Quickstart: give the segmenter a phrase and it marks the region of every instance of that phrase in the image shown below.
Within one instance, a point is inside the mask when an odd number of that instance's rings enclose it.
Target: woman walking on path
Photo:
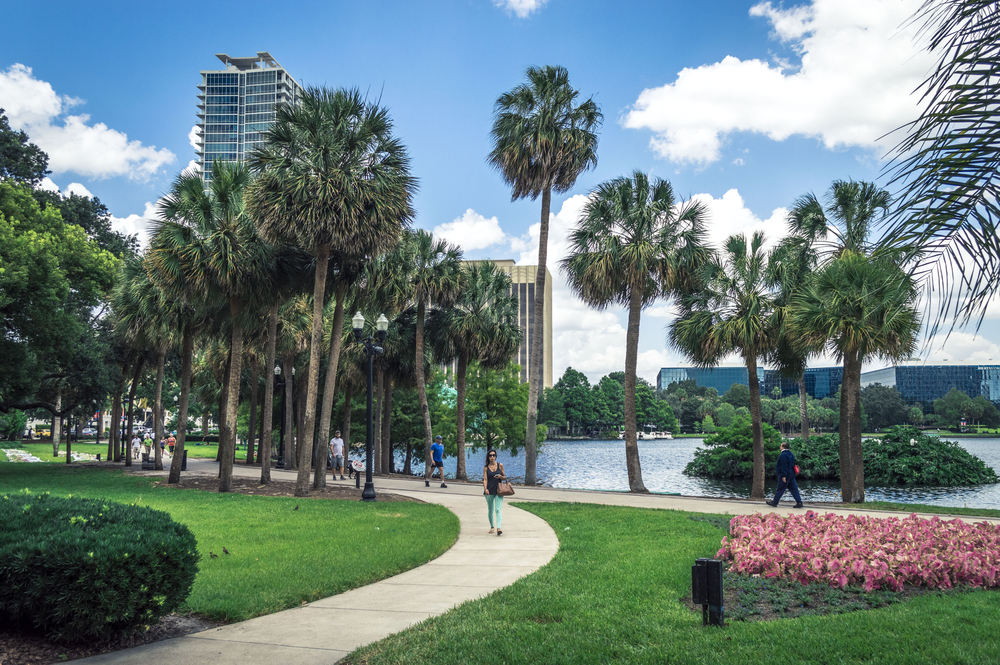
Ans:
[[[489,533],[496,533],[499,537],[502,533],[501,526],[503,496],[498,495],[498,486],[501,480],[506,480],[503,465],[497,462],[497,456],[495,451],[489,451],[487,457],[487,463],[483,471],[484,494],[487,502],[488,510],[488,516],[491,528]]]

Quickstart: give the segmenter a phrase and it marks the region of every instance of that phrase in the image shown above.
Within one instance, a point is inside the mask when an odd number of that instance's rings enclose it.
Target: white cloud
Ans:
[[[63,195],[67,197],[73,194],[84,197],[93,198],[93,195],[83,184],[74,182],[67,186]]]
[[[146,202],[144,211],[141,215],[137,214],[133,214],[123,218],[119,218],[112,215],[111,220],[112,230],[124,233],[128,235],[137,235],[141,249],[147,247],[149,242],[149,223],[157,217],[156,206],[153,202]]]
[[[652,130],[651,148],[667,160],[704,166],[719,159],[728,134],[743,131],[760,133],[778,142],[794,136],[819,138],[829,150],[849,147],[886,148],[889,144],[878,144],[878,138],[918,116],[918,96],[912,94],[933,65],[933,58],[915,40],[915,25],[901,28],[921,5],[921,0],[815,0],[810,4],[783,9],[764,2],[751,7],[750,14],[768,19],[776,38],[789,45],[801,58],[801,67],[791,72],[787,63],[726,57],[720,62],[681,70],[673,83],[644,90],[622,121],[625,127]]]
[[[195,175],[199,175],[201,172],[200,162],[196,160],[190,160],[188,164],[183,171],[184,174]]]
[[[542,7],[549,0],[493,0],[495,6],[504,8],[508,11],[513,13],[520,18],[525,18]]]
[[[979,335],[966,332],[953,332],[949,335],[940,334],[929,339],[926,345],[926,352],[921,356],[925,364],[953,364],[972,363],[995,364],[1000,363],[1000,345]]]
[[[60,189],[58,185],[48,177],[44,177],[39,185],[40,189],[47,191],[59,193]]]
[[[497,217],[486,218],[469,207],[461,217],[455,219],[451,222],[436,226],[433,230],[434,237],[445,239],[450,243],[460,246],[464,250],[469,251],[483,249],[504,242],[508,237],[501,228]]]
[[[189,142],[193,149],[198,150],[201,145],[201,130],[198,125],[194,125],[189,132],[188,137]]]
[[[743,234],[750,236],[757,231],[764,231],[767,241],[765,247],[772,247],[786,234],[787,228],[785,220],[788,213],[786,208],[775,208],[767,219],[762,219],[745,206],[744,200],[736,188],[727,191],[722,197],[717,199],[709,194],[696,194],[692,198],[701,202],[708,208],[708,221],[707,225],[709,241],[719,248],[730,235]]]
[[[80,100],[57,94],[49,83],[34,78],[31,68],[15,63],[5,71],[0,71],[0,107],[5,108],[12,128],[27,131],[32,141],[50,155],[49,167],[54,172],[72,172],[89,177],[100,178],[125,175],[132,179],[147,180],[164,165],[176,161],[172,151],[143,145],[140,141],[129,140],[126,134],[108,127],[102,123],[90,124],[90,115],[65,115],[70,108],[84,103]]]

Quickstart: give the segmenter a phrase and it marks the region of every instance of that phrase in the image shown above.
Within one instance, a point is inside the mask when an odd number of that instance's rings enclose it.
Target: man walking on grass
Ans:
[[[776,464],[776,469],[778,481],[778,486],[773,501],[766,501],[766,504],[776,508],[780,499],[786,489],[790,490],[792,495],[796,502],[794,508],[802,508],[803,504],[800,495],[795,478],[796,471],[795,458],[791,450],[787,441],[781,443],[781,451]]]
[[[342,439],[340,430],[336,430],[334,436],[331,440],[329,445],[333,463],[333,472],[335,479],[339,472],[340,480],[346,480],[343,474],[344,460],[344,443]]]

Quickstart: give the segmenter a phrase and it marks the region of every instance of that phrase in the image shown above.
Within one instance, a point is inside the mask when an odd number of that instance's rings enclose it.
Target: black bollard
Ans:
[[[182,471],[186,471],[187,469],[187,450],[184,450],[183,453],[181,469]]]
[[[703,625],[724,626],[724,602],[722,561],[704,558],[698,558],[692,568],[692,602],[703,606]]]

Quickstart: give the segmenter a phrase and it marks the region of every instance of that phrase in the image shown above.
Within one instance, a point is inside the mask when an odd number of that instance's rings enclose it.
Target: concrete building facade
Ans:
[[[538,265],[518,265],[511,258],[502,260],[490,260],[497,268],[511,277],[513,294],[518,298],[518,321],[522,336],[522,343],[518,350],[514,359],[521,367],[521,382],[526,383],[529,379],[530,352],[531,336],[536,324],[534,314],[535,283]],[[545,299],[544,314],[542,324],[542,335],[540,389],[553,387],[552,336],[552,274],[546,267]],[[463,264],[477,264],[485,261],[464,261]]]
[[[231,57],[223,53],[215,55],[225,66],[221,70],[202,70],[198,96],[199,145],[196,151],[202,176],[207,184],[211,179],[211,168],[214,160],[229,161],[244,160],[262,140],[262,134],[274,120],[276,106],[283,103],[296,104],[303,93],[302,87],[267,51],[248,57]]]

